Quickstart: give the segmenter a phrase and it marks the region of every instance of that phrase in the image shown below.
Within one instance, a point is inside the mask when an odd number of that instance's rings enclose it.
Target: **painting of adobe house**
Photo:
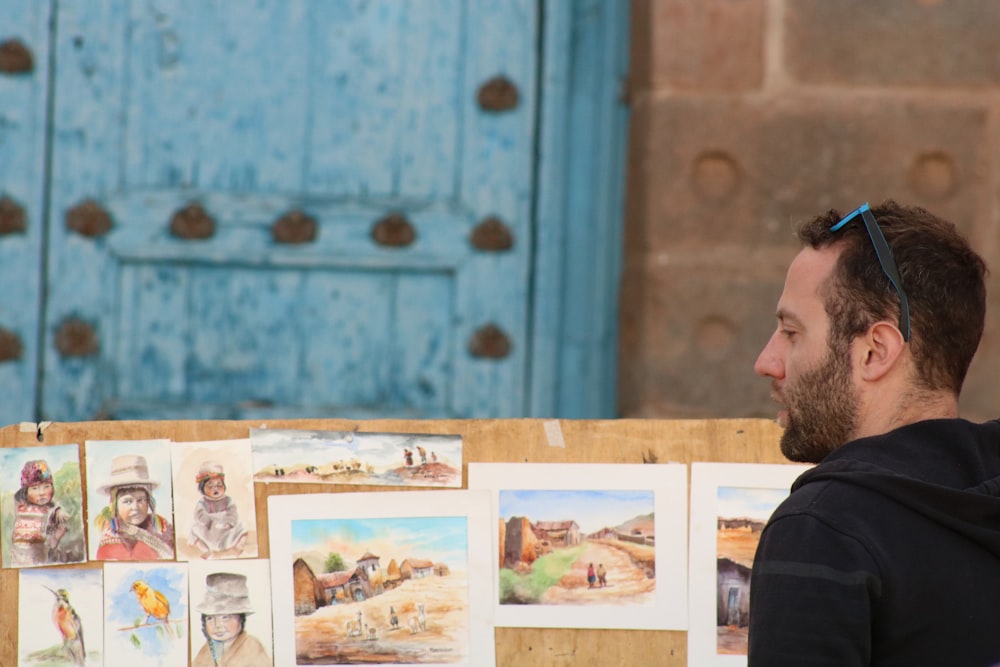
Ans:
[[[489,597],[489,569],[488,496],[464,491],[270,496],[269,511],[276,663],[281,664],[396,664],[457,665],[492,664],[493,641]]]
[[[382,433],[367,433],[286,429],[250,429],[254,464],[254,482],[282,482],[447,487],[461,487],[462,439],[457,435]]]
[[[690,562],[690,627],[688,633],[688,664],[702,666],[723,665],[728,666],[745,665],[749,619],[750,580],[754,557],[761,532],[774,509],[784,500],[792,483],[809,466],[782,464],[742,464],[697,462],[691,466]]]
[[[496,613],[498,625],[558,627],[683,628],[686,619],[684,566],[686,551],[686,467],[677,463],[656,467],[620,464],[472,464],[469,468],[469,488],[487,488],[496,494]]]

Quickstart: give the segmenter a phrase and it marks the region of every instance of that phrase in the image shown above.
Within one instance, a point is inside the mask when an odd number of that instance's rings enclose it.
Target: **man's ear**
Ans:
[[[888,322],[881,321],[872,325],[867,332],[857,339],[862,357],[860,365],[862,379],[869,381],[877,381],[891,371],[898,362],[906,347],[906,343],[900,330],[894,325]]]

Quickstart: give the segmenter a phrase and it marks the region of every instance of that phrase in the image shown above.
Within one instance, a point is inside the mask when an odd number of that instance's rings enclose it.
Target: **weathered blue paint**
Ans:
[[[34,69],[30,73],[11,75],[0,74],[0,197],[8,197],[26,212],[26,232],[1,235],[0,241],[0,328],[16,336],[20,343],[21,353],[18,359],[0,362],[0,424],[33,418],[37,387],[38,339],[41,246],[43,241],[45,149],[49,52],[48,26],[49,9],[46,3],[16,2],[4,7],[0,21],[0,41],[17,38],[32,51]]]
[[[16,368],[19,401],[0,406],[0,419],[29,419],[323,416],[500,417],[530,414],[604,415],[614,384],[583,390],[559,379],[576,373],[558,351],[570,330],[560,299],[578,297],[564,264],[592,253],[585,238],[567,246],[571,204],[580,193],[598,243],[614,242],[621,211],[609,213],[607,180],[620,181],[620,156],[603,144],[622,127],[604,94],[618,87],[618,61],[597,48],[622,39],[619,1],[518,0],[281,0],[239,5],[205,0],[60,0],[52,34],[46,34],[47,8],[21,9],[27,32],[53,50],[50,199],[43,200],[45,78],[27,83],[35,101],[34,126],[15,135],[17,148],[32,167],[19,184],[39,220],[26,238],[31,248],[0,247],[23,263],[12,275],[37,277],[18,308],[27,307],[26,361],[0,366],[0,374]],[[115,228],[103,238],[85,238],[65,229],[64,212],[86,198],[98,201],[112,216]],[[68,317],[91,323],[100,339],[100,353],[85,357],[61,357],[54,336]],[[209,240],[180,240],[167,231],[172,214],[195,201],[215,219],[216,232]],[[273,222],[289,210],[302,210],[319,222],[315,243],[277,245],[269,232]],[[498,216],[514,233],[514,249],[499,254],[474,250],[467,240],[472,229],[487,216]],[[380,248],[369,236],[373,222],[390,212],[403,212],[418,232],[407,248]],[[492,114],[477,107],[479,85],[498,74],[515,81],[521,98],[515,110]],[[486,323],[499,326],[512,340],[511,354],[502,360],[476,359],[466,350],[471,335]],[[611,320],[573,345],[608,358],[585,367],[613,366],[615,351],[606,344]],[[40,369],[34,366],[39,266],[48,265]],[[596,257],[605,277],[613,294],[618,276],[608,257]],[[0,190],[19,186],[9,167],[0,162]],[[47,247],[41,250],[44,204],[50,205]],[[603,296],[577,320],[608,309]],[[11,302],[0,294],[0,327]],[[578,147],[578,135],[607,137]],[[0,95],[0,119],[14,114]],[[40,404],[31,388],[41,374]],[[0,126],[0,149],[10,135]]]
[[[534,328],[530,415],[570,418],[614,418],[617,375],[618,290],[621,270],[623,198],[627,111],[622,95],[628,71],[629,3],[600,0],[546,3],[546,20],[539,169],[533,322]]]

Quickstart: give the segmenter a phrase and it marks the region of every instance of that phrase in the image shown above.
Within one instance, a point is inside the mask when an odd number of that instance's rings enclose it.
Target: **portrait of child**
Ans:
[[[4,566],[17,568],[56,564],[81,562],[85,560],[82,518],[82,498],[79,459],[79,447],[75,445],[60,445],[50,447],[5,449],[0,460],[0,468],[5,472],[0,485],[3,489],[4,550],[3,554]]]
[[[249,438],[232,440],[177,442],[171,443],[171,453],[177,540],[177,560],[206,561],[221,559],[252,559],[258,556],[257,529],[251,447]]]
[[[236,555],[242,553],[248,538],[248,532],[241,522],[237,505],[227,493],[224,470],[222,464],[214,461],[206,461],[200,467],[195,479],[201,498],[197,501],[189,541],[200,553],[202,559],[232,551]]]

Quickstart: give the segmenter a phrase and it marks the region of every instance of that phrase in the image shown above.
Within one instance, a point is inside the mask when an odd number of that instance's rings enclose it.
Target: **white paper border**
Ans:
[[[687,465],[678,463],[659,464],[559,463],[526,464],[522,463],[469,463],[468,469],[469,489],[489,489],[491,496],[492,527],[499,526],[499,491],[504,490],[650,490],[654,493],[656,586],[653,605],[500,605],[498,597],[498,536],[496,528],[491,531],[492,589],[490,593],[497,627],[527,627],[683,630],[687,628]]]
[[[466,661],[442,664],[420,663],[429,667],[488,666],[495,664],[495,644],[490,570],[493,564],[490,554],[492,527],[490,523],[489,494],[481,491],[442,490],[429,491],[276,495],[268,497],[268,516],[272,593],[275,667],[296,667],[294,615],[293,556],[291,549],[291,525],[294,520],[349,518],[354,519],[412,517],[443,517],[466,516],[468,528],[469,657]]]
[[[693,667],[734,667],[747,665],[747,656],[717,654],[717,622],[716,609],[718,580],[717,565],[718,488],[725,487],[778,489],[787,491],[796,478],[811,467],[807,465],[696,462],[691,464],[690,572],[689,585],[690,627],[688,631],[688,666]]]

